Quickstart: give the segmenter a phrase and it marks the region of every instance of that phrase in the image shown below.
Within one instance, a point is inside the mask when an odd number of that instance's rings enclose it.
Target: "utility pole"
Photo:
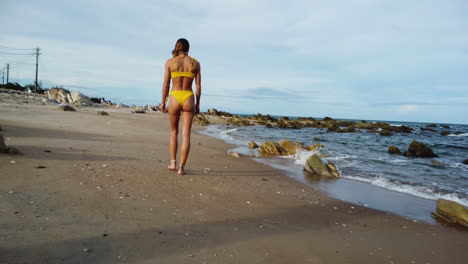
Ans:
[[[5,73],[2,69],[2,84],[4,84],[4,79],[5,75],[4,77]]]
[[[6,82],[8,85],[9,81],[9,65],[8,63],[6,69],[7,67],[7,78]]]
[[[40,54],[39,51],[41,50],[38,48],[36,48],[36,68],[35,83],[35,93],[37,93],[38,81],[38,58]]]

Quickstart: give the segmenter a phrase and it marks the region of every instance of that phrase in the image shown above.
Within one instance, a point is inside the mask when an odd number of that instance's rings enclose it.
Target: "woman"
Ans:
[[[182,38],[177,41],[174,49],[172,52],[173,58],[166,61],[165,68],[164,82],[162,89],[162,95],[163,101],[160,106],[161,112],[166,112],[166,102],[169,91],[171,79],[172,81],[172,88],[169,98],[169,106],[168,110],[170,121],[171,130],[169,147],[171,160],[168,170],[176,170],[176,159],[178,144],[178,139],[177,141],[180,115],[182,115],[182,141],[180,159],[180,165],[178,171],[178,175],[183,175],[185,166],[190,148],[190,137],[192,122],[194,115],[198,113],[200,108],[201,84],[201,70],[200,63],[188,55],[189,49],[189,43],[186,39]],[[196,94],[195,99],[192,90],[192,84],[195,79],[196,85]]]

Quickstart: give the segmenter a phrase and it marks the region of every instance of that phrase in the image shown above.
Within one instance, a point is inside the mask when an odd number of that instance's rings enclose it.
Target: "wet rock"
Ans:
[[[239,116],[235,115],[234,115],[228,119],[227,122],[233,124],[231,125],[240,126],[248,126],[253,125],[250,121],[248,117],[246,117],[240,118]]]
[[[429,124],[427,125],[426,126],[426,127],[431,128],[432,127],[433,128],[438,126],[435,124]]]
[[[314,137],[313,139],[314,141],[318,141],[321,140],[317,137]]]
[[[451,127],[447,125],[440,125],[441,127],[446,129],[450,129]]]
[[[466,159],[463,161],[463,165],[464,164],[468,165],[468,159]]]
[[[441,134],[441,136],[446,136],[450,134],[452,134],[448,131],[443,131],[439,134]]]
[[[103,111],[99,111],[97,112],[98,116],[109,116],[109,114],[107,112]]]
[[[249,142],[249,149],[255,149],[260,147],[253,141],[250,141],[252,142]]]
[[[65,111],[69,111],[73,112],[77,111],[72,107],[67,105],[61,105],[60,107],[59,105],[59,110]]]
[[[436,132],[438,131],[435,130],[430,128],[426,128],[423,127],[419,128],[423,131]]]
[[[379,131],[379,135],[384,136],[391,136],[393,133],[391,131],[384,129],[383,129]]]
[[[433,153],[432,149],[424,144],[416,141],[412,141],[407,151],[405,151],[403,155],[409,157],[416,157],[427,158],[438,157],[437,155]]]
[[[296,142],[294,143],[289,140],[285,139],[278,141],[278,144],[286,151],[287,155],[293,155],[295,154],[302,149],[303,146],[302,145],[300,142]]]
[[[320,158],[316,153],[308,158],[304,166],[304,169],[309,172],[323,176],[330,177],[339,177],[339,175],[338,171],[335,166],[331,163],[330,162],[326,162]]]
[[[209,121],[208,121],[207,117],[200,113],[196,115],[195,114],[194,119],[195,123],[201,126],[205,126],[209,125]]]
[[[277,156],[282,156],[287,155],[287,153],[277,142],[273,141],[266,141],[261,143],[263,144],[259,147],[258,152],[263,154],[267,154]]]
[[[4,138],[1,134],[0,136],[0,153],[5,153],[7,152],[7,148],[5,143]]]
[[[316,151],[321,149],[325,147],[318,142],[316,142],[312,145],[310,145],[303,147],[303,148],[308,151]]]
[[[437,218],[441,219],[450,223],[457,224],[468,227],[468,210],[461,205],[453,201],[442,199],[437,199],[437,205],[436,212],[432,212],[432,215]]]
[[[389,147],[388,152],[391,154],[401,154],[401,152],[399,148],[393,145]]]
[[[439,167],[443,167],[444,165],[441,163],[435,160],[432,160],[431,163],[433,166]]]

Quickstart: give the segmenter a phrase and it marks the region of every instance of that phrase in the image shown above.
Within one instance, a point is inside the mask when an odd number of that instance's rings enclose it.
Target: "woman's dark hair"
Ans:
[[[190,45],[188,41],[184,38],[179,38],[181,39],[178,39],[175,45],[175,47],[173,51],[172,52],[173,57],[177,56],[181,52],[187,53],[189,51]]]

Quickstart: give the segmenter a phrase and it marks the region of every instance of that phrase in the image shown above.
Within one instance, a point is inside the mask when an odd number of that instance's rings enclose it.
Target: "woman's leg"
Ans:
[[[170,95],[168,114],[169,114],[170,124],[171,131],[170,136],[169,148],[171,161],[169,167],[168,165],[168,169],[172,170],[176,170],[176,159],[178,144],[178,139],[177,141],[179,124],[180,114],[181,109],[176,99],[171,96]]]
[[[194,113],[194,100],[193,95],[191,98],[187,99],[183,106],[182,119],[182,142],[180,158],[180,167],[178,172],[179,176],[184,174],[184,167],[186,163],[190,149],[190,137],[192,124]]]

